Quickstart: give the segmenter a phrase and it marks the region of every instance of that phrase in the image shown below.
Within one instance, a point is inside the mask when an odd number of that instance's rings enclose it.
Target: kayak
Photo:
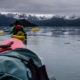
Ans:
[[[27,41],[26,36],[28,35],[24,35],[22,31],[18,31],[18,33],[14,35],[15,34],[11,34],[12,39],[13,38],[16,38],[20,40],[24,43],[26,44]]]
[[[24,44],[22,43],[23,42],[15,38],[10,38],[4,41],[0,44],[1,45],[0,48],[0,52],[2,52],[7,51],[11,49],[22,48],[26,48]],[[12,44],[11,45],[11,43],[12,43]]]
[[[0,44],[1,45],[6,45],[10,43],[10,42],[14,42],[13,43],[10,47],[11,49],[22,48],[26,48],[26,46],[22,43],[23,42],[15,38],[10,38],[8,39],[7,39]]]
[[[16,38],[22,40],[25,44],[26,38],[25,40],[25,36],[21,36],[13,35],[12,33],[11,37],[14,38]]]
[[[3,50],[1,53],[0,54],[0,80],[49,80],[48,76],[46,72],[45,66],[41,64],[43,63],[41,62],[40,58],[36,55],[38,54],[36,54],[32,51],[28,49],[26,49],[26,47],[21,40],[14,38],[10,38],[4,41],[0,44],[0,51]],[[2,49],[6,49],[4,50]]]

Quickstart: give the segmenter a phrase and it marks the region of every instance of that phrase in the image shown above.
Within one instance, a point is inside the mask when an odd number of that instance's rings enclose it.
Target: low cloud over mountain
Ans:
[[[75,16],[69,16],[71,17],[67,16],[56,16],[49,14],[50,15],[46,14],[47,15],[39,14],[30,14],[16,13],[0,13],[0,26],[8,26],[12,23],[13,23],[17,20],[24,19],[29,21],[30,22],[39,26],[80,26],[80,18]]]

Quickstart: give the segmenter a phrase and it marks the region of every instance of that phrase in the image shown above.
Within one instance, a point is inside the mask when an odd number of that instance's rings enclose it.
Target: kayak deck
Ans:
[[[10,48],[12,49],[21,48],[26,48],[26,47],[22,42],[22,41],[15,38],[10,38],[6,40],[1,43],[0,45],[6,45],[11,42],[13,42],[13,43]]]
[[[28,36],[21,31],[18,31],[17,34],[13,35],[15,34],[11,34],[12,39],[13,38],[16,38],[20,40],[24,43],[26,44],[27,42],[26,36]]]

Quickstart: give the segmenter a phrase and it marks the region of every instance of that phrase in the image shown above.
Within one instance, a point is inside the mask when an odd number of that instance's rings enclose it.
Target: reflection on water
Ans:
[[[31,32],[28,30],[30,32],[26,32],[28,33],[28,45],[26,45],[28,49],[32,50],[33,51],[39,56],[40,56],[40,57],[42,61],[46,66],[48,74],[51,80],[53,80],[54,76],[56,77],[56,80],[80,80],[80,28],[72,27],[68,28],[70,27],[63,28],[65,27],[61,27],[55,28],[57,27],[52,28],[46,27],[48,28],[41,28],[40,31],[36,32]],[[10,37],[7,32],[3,34],[0,34],[1,35],[0,38],[0,42]]]
[[[28,36],[28,37],[30,40],[28,42],[29,45],[39,45],[40,41],[39,37],[40,38],[41,37],[35,36],[36,37],[32,36]]]

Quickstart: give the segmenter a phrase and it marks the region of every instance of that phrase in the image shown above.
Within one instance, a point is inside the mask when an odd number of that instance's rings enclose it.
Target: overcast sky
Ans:
[[[79,15],[80,15],[80,0],[0,0],[0,11],[8,11],[17,12],[15,11],[20,12],[32,13],[36,13],[49,14],[47,13],[51,14],[55,14],[64,15],[66,14],[67,15],[72,14],[76,15],[74,14]]]

